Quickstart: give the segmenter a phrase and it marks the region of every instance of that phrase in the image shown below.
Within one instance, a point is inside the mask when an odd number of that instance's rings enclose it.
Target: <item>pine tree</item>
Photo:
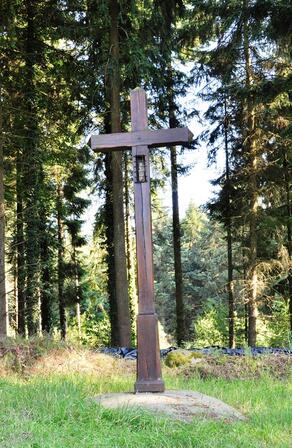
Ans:
[[[66,212],[65,224],[71,239],[71,249],[70,260],[67,264],[67,284],[70,279],[73,285],[73,297],[70,302],[75,306],[78,331],[79,338],[81,338],[81,306],[82,292],[81,288],[82,270],[79,258],[79,250],[86,242],[81,233],[83,221],[82,216],[91,201],[80,196],[80,193],[89,186],[88,172],[85,167],[89,160],[88,150],[84,147],[80,149],[76,149],[75,160],[73,155],[72,165],[64,187],[64,204]]]

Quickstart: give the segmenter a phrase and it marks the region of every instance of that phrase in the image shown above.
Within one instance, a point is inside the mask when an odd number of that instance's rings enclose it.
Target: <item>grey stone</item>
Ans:
[[[157,415],[166,416],[176,420],[179,420],[190,423],[194,417],[198,416],[215,419],[221,419],[229,421],[247,420],[242,414],[230,406],[219,400],[198,392],[188,391],[181,391],[169,390],[163,393],[115,393],[100,395],[95,398],[102,406],[112,409],[119,408],[125,409],[134,407],[146,410]]]

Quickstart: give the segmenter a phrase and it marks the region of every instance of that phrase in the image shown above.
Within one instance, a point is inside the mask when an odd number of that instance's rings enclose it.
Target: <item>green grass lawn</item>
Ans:
[[[202,392],[223,400],[248,416],[248,422],[229,423],[198,418],[190,424],[161,419],[141,411],[115,411],[103,409],[90,398],[102,392],[125,391],[133,389],[133,379],[96,379],[92,376],[79,375],[71,376],[50,375],[46,377],[32,377],[26,380],[10,377],[0,379],[0,448],[51,448],[144,447],[148,448],[169,447],[183,448],[194,447],[254,448],[258,447],[285,448],[292,448],[292,412],[291,389],[288,381],[265,378],[254,380],[207,380],[193,379],[186,381],[179,377],[165,378],[169,389],[190,389]]]

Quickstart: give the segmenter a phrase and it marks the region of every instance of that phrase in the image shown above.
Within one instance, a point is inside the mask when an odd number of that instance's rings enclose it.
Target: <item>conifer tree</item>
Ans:
[[[246,260],[244,268],[246,274],[245,281],[246,285],[245,289],[248,306],[249,322],[248,337],[250,345],[256,345],[256,326],[258,307],[263,300],[263,284],[265,265],[273,266],[275,253],[262,252],[262,240],[265,236],[263,232],[263,216],[267,214],[267,209],[264,211],[259,202],[259,198],[265,196],[265,189],[264,172],[267,168],[267,160],[272,161],[273,157],[272,153],[267,151],[270,134],[266,126],[266,112],[270,106],[267,98],[261,92],[262,87],[266,86],[272,72],[272,66],[276,67],[277,63],[267,64],[268,60],[272,61],[275,56],[273,44],[268,47],[265,38],[270,37],[268,30],[273,19],[274,12],[270,2],[250,2],[245,0],[231,3],[219,2],[215,5],[211,2],[197,2],[197,12],[204,11],[206,20],[201,27],[197,26],[198,35],[206,37],[206,22],[217,41],[216,47],[206,51],[201,51],[201,61],[206,70],[205,74],[208,81],[214,79],[223,81],[224,87],[232,101],[236,103],[235,139],[232,145],[233,158],[234,162],[232,179],[238,179],[237,187],[237,207],[236,214],[246,218],[243,227],[247,237],[241,241],[245,251]],[[217,25],[212,29],[212,23]],[[265,55],[259,49],[266,51]],[[266,262],[261,261],[266,257]]]

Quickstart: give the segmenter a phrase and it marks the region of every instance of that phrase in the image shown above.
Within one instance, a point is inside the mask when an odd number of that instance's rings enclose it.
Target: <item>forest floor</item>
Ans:
[[[163,418],[157,419],[155,415],[139,410],[113,410],[103,408],[92,399],[99,394],[113,392],[132,391],[135,378],[135,362],[115,358],[86,349],[35,340],[31,342],[0,343],[0,448],[98,448],[143,447],[188,448],[195,447],[266,448],[290,448],[292,436],[292,360],[287,356],[236,357],[212,356],[205,357],[195,363],[176,368],[163,367],[165,381],[168,389],[197,391],[217,398],[234,407],[247,417],[247,421],[229,422],[198,417],[190,424]]]

